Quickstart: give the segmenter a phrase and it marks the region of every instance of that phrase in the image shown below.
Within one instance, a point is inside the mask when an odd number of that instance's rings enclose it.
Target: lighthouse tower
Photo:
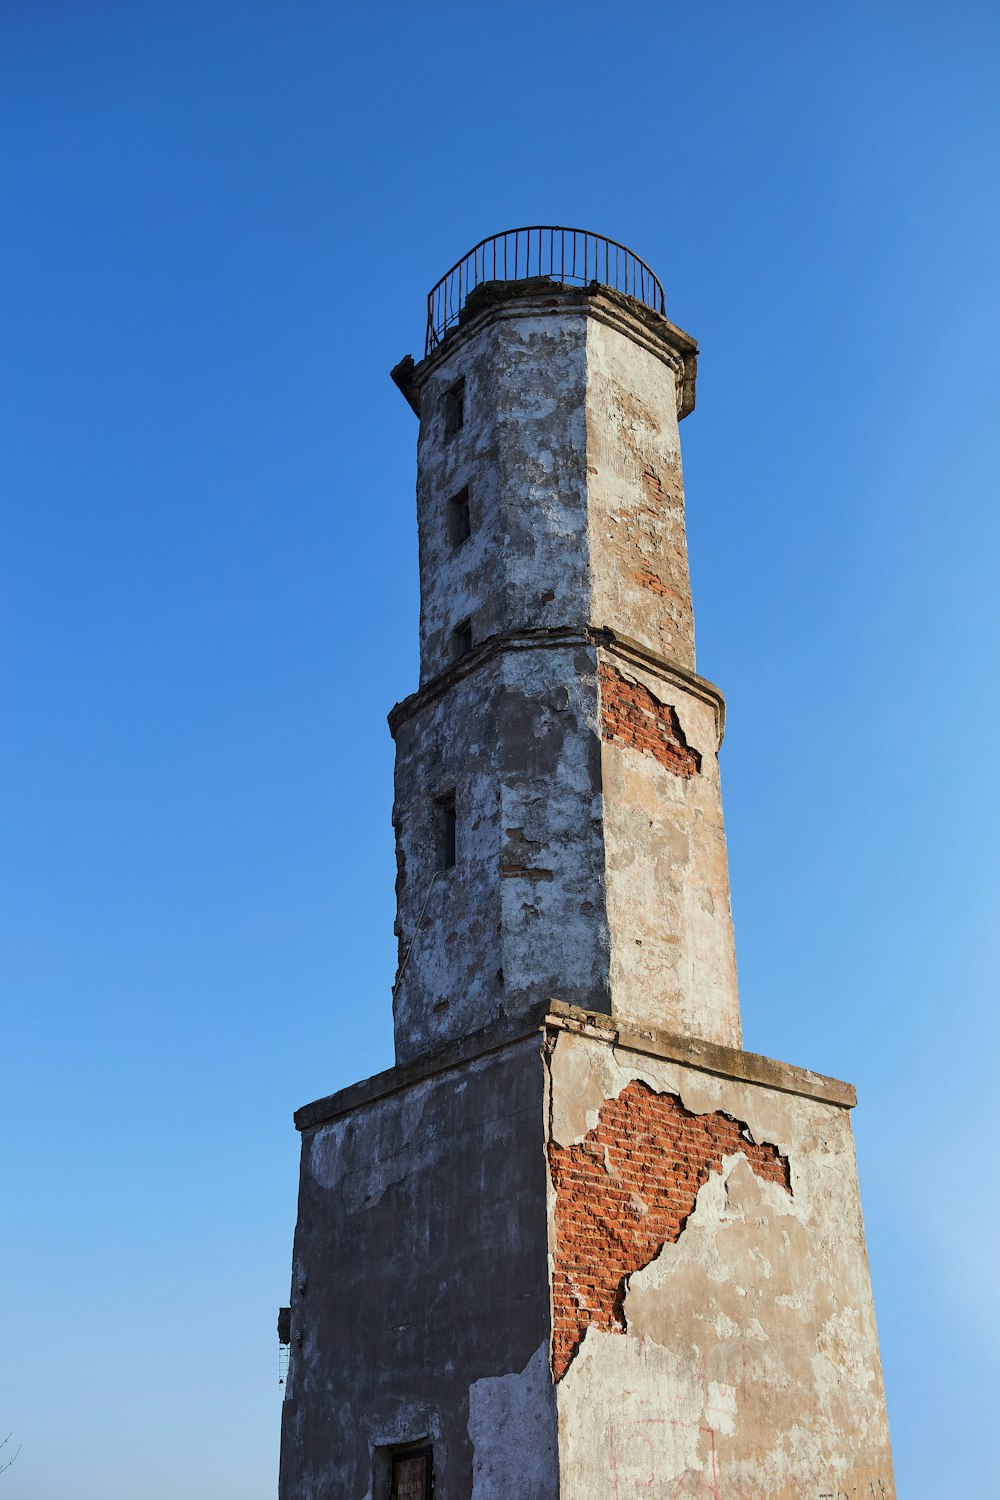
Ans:
[[[626,247],[580,230],[535,228],[504,233],[472,250],[430,293],[425,357],[401,361],[392,376],[419,419],[420,686],[389,715],[396,748],[397,944],[394,1068],[297,1112],[303,1156],[290,1303],[280,1322],[290,1355],[283,1417],[280,1500],[625,1500],[646,1495],[887,1500],[895,1494],[850,1122],[851,1085],[742,1050],[718,758],[725,718],[721,692],[696,672],[678,423],[694,406],[697,344],[667,319],[657,277]]]

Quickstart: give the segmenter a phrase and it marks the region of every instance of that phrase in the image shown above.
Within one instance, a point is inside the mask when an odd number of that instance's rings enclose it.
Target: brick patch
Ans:
[[[601,662],[599,669],[603,737],[609,741],[649,752],[670,771],[679,776],[689,778],[701,771],[701,757],[698,751],[689,746],[675,710],[671,706],[660,703],[645,687],[626,678],[612,666]]]
[[[676,590],[666,583],[655,573],[647,569],[645,569],[634,573],[633,577],[639,585],[662,597],[669,596],[679,601],[681,597]]]
[[[557,1382],[565,1373],[591,1325],[607,1332],[625,1332],[624,1302],[629,1276],[649,1264],[666,1243],[676,1243],[711,1171],[721,1171],[723,1154],[743,1153],[756,1175],[791,1192],[788,1162],[772,1145],[753,1143],[746,1126],[726,1113],[692,1114],[673,1095],[657,1093],[637,1079],[600,1109],[597,1126],[578,1144],[566,1147],[549,1142],[549,1164],[556,1197],[553,1284],[552,1371]]]

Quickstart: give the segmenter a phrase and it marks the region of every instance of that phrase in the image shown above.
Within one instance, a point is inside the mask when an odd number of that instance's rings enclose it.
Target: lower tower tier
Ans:
[[[304,1138],[290,1324],[291,1358],[284,1406],[280,1500],[534,1500],[706,1496],[746,1500],[891,1500],[895,1493],[850,1120],[855,1091],[846,1084],[737,1050],[654,1032],[627,1031],[608,1017],[554,1002],[533,1019],[498,1027],[304,1108],[295,1118]]]

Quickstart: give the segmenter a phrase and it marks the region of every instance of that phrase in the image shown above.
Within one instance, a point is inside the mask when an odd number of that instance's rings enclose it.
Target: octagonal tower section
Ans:
[[[693,407],[697,345],[654,307],[603,284],[569,285],[551,277],[479,283],[419,365],[407,359],[392,374],[420,419],[417,489],[420,580],[420,688],[389,715],[396,744],[397,933],[400,957],[394,996],[397,1059],[408,1060],[507,1018],[524,1018],[556,999],[635,1024],[739,1046],[740,1022],[718,764],[724,709],[720,692],[696,674],[678,423]]]

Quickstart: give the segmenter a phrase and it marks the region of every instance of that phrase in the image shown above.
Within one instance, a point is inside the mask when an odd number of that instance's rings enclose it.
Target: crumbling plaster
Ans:
[[[525,1014],[555,995],[594,1010],[608,1010],[608,940],[605,911],[595,650],[586,644],[540,641],[502,652],[457,678],[442,694],[426,698],[397,728],[395,823],[399,866],[397,926],[401,968],[394,1002],[397,1058],[402,1062],[501,1019]],[[434,799],[453,788],[457,818],[456,864],[439,874]]]
[[[472,1500],[554,1500],[558,1495],[558,1448],[549,1360],[549,1345],[545,1339],[522,1371],[513,1371],[503,1376],[483,1376],[470,1387],[468,1433],[473,1449]]]
[[[454,627],[471,618],[475,642],[510,630],[585,622],[590,616],[587,512],[585,395],[587,372],[586,314],[573,304],[557,312],[484,318],[475,336],[458,339],[441,359],[432,362],[422,383],[417,492],[421,593],[421,682],[427,682],[451,662]],[[472,529],[469,538],[456,547],[448,531],[447,503],[463,486],[469,486]],[[444,424],[445,393],[464,379],[464,423],[457,433],[446,439]]]
[[[396,802],[399,975],[394,997],[399,1059],[554,998],[734,1044],[740,1040],[736,974],[717,757],[722,699],[693,673],[694,643],[684,524],[677,418],[693,404],[693,343],[669,323],[610,293],[526,284],[482,289],[467,304],[461,327],[406,377],[420,416],[417,483],[421,570],[421,690],[389,716],[397,742]],[[641,685],[681,727],[695,769],[668,767],[644,743],[602,737],[597,667]],[[457,867],[435,878],[434,798],[454,787],[459,838]],[[448,526],[449,498],[469,487],[473,532],[457,546]],[[449,437],[445,423],[446,395],[464,381],[464,423]],[[456,661],[454,627],[471,618],[473,651]]]
[[[653,1492],[747,1500],[834,1496],[890,1500],[894,1491],[848,1110],[854,1094],[847,1085],[720,1046],[618,1029],[613,1019],[560,1005],[508,1041],[497,1028],[300,1111],[304,1158],[293,1274],[292,1354],[285,1408],[281,1500],[322,1500],[330,1493],[364,1499],[391,1445],[433,1439],[438,1500],[590,1499],[596,1493],[627,1500]],[[545,1159],[586,1143],[613,1102],[637,1091],[727,1128],[734,1148],[713,1159],[683,1223],[623,1278],[620,1318],[587,1327],[555,1382],[550,1374],[553,1275],[560,1252],[558,1204]],[[640,1175],[649,1124],[640,1122],[619,1143]]]
[[[667,364],[659,352],[598,318],[587,321],[587,378],[586,403],[589,551],[592,617],[692,671],[695,666],[694,628],[684,515],[684,497],[678,424],[679,384],[684,368],[677,355]]]
[[[678,419],[693,407],[695,345],[670,323],[607,291],[522,283],[483,289],[470,298],[461,324],[438,350],[407,373],[405,390],[419,415],[417,498],[421,591],[421,683],[449,666],[456,623],[471,618],[476,641],[504,631],[593,623],[608,626],[693,671],[694,638],[686,544]],[[456,547],[448,525],[448,500],[469,486],[472,534]],[[446,433],[446,396],[464,381],[464,423],[456,433]]]
[[[522,1015],[553,998],[639,1022],[738,1046],[740,1032],[737,981],[717,752],[720,734],[720,699],[709,685],[597,633],[531,632],[483,646],[393,713],[396,742],[397,932],[401,967],[395,997],[397,1056],[402,1062],[506,1016]],[[674,721],[691,762],[685,775],[665,765],[647,747],[603,734],[598,668],[639,686]],[[458,826],[456,866],[439,874],[434,800],[454,789]]]
[[[777,1500],[832,1494],[886,1500],[894,1494],[881,1374],[848,1111],[836,1103],[691,1068],[672,1060],[635,1053],[603,1039],[560,1033],[550,1047],[550,1140],[561,1146],[582,1142],[598,1123],[602,1106],[638,1079],[658,1093],[669,1093],[695,1114],[723,1111],[788,1159],[791,1192],[753,1172],[743,1152],[728,1153],[708,1177],[679,1236],[628,1278],[622,1309],[627,1333],[589,1329],[558,1386],[561,1492],[569,1500],[584,1500],[609,1482],[616,1500],[654,1492]],[[550,1255],[559,1255],[556,1197],[550,1182]]]
[[[580,1142],[565,1147],[551,1140],[547,1152],[554,1199],[556,1248],[552,1270],[553,1304],[552,1372],[561,1380],[590,1329],[627,1332],[624,1301],[632,1276],[647,1267],[667,1243],[677,1242],[696,1206],[698,1194],[713,1172],[722,1172],[727,1156],[742,1155],[755,1174],[790,1191],[788,1160],[771,1145],[755,1141],[746,1124],[725,1111],[689,1112],[672,1092],[654,1090],[641,1080],[631,1080],[619,1094],[601,1104],[596,1125]]]
[[[695,343],[663,318],[605,287],[572,289],[542,282],[478,287],[440,346],[416,367],[408,357],[392,374],[420,419],[417,495],[421,586],[421,687],[389,715],[395,740],[399,967],[394,994],[397,1067],[298,1112],[303,1148],[292,1288],[290,1366],[284,1406],[280,1500],[386,1500],[393,1446],[432,1442],[436,1500],[630,1500],[651,1494],[754,1500],[889,1500],[895,1495],[849,1118],[850,1086],[742,1052],[718,764],[724,709],[720,693],[696,674],[677,421],[694,407]],[[455,795],[456,864],[441,870],[437,802]],[[464,381],[464,424],[445,433],[445,396]],[[448,502],[468,486],[472,533],[459,537]],[[472,620],[471,651],[454,628]]]
[[[449,693],[431,699],[397,730],[393,822],[396,836],[398,969],[393,1001],[397,1057],[401,1062],[441,1044],[445,1039],[477,1030],[500,1016],[502,955],[500,893],[497,874],[501,847],[500,764],[497,708],[503,692],[503,661],[496,659],[461,678]],[[455,867],[441,870],[438,799],[453,792],[459,821]]]
[[[739,1046],[741,1033],[735,948],[718,757],[719,725],[715,704],[635,659],[626,664],[605,650],[599,660],[617,673],[623,672],[676,715],[685,743],[700,757],[697,774],[683,775],[665,765],[648,749],[602,738],[601,774],[604,797],[604,849],[608,928],[611,936],[610,984],[614,1014],[624,1022],[648,1025]]]

